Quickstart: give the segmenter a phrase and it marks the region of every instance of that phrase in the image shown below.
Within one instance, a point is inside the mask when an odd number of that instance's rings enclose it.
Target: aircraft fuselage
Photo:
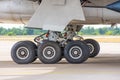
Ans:
[[[0,3],[0,23],[25,23],[25,25],[32,16],[39,5],[37,1],[38,0],[1,0]],[[102,0],[98,1],[94,0],[88,0],[92,2],[93,3],[86,3],[84,7],[83,5],[83,9],[85,16],[86,21],[81,21],[77,20],[75,21],[76,23],[85,24],[109,24],[120,23],[120,12],[115,10],[108,9],[108,7],[107,6],[111,4],[117,5],[120,4],[120,1],[116,2],[118,3],[113,3],[117,1],[118,0]],[[119,9],[120,7],[118,7],[118,11]]]

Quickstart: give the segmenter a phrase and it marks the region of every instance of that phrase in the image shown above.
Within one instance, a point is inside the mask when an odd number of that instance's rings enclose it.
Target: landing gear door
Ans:
[[[44,30],[61,31],[63,31],[70,21],[75,20],[80,20],[85,21],[85,17],[83,11],[80,1],[81,0],[42,0],[41,4],[40,5],[32,17],[28,23],[27,27],[28,25],[28,27],[37,28],[42,28]]]
[[[51,2],[52,4],[57,6],[61,6],[65,5],[66,1],[67,0],[51,0]]]

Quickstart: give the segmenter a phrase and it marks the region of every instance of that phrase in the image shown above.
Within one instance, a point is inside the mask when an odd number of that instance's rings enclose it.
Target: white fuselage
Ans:
[[[26,24],[31,17],[32,16],[39,5],[38,3],[31,0],[1,0],[0,3],[0,23],[24,23]],[[116,12],[112,10],[110,10],[106,8],[99,8],[95,7],[97,8],[91,7],[83,7],[83,9],[85,16],[86,21],[82,21],[76,20],[74,21],[81,24],[109,24],[120,23],[120,13],[118,12]],[[117,0],[95,0],[99,2],[99,4],[96,3],[98,7],[99,6],[105,6],[106,4],[105,5],[101,5],[103,1],[107,1],[109,2],[111,1],[112,2]],[[96,1],[94,0],[89,0],[92,1]]]

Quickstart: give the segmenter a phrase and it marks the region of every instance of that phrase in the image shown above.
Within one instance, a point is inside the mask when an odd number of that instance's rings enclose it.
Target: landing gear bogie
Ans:
[[[69,26],[64,35],[62,33],[54,31],[48,31],[48,32],[36,37],[35,36],[34,42],[35,40],[36,44],[30,41],[21,41],[15,44],[12,49],[11,52],[11,56],[14,61],[15,62],[19,64],[26,64],[31,63],[37,59],[38,57],[40,61],[45,64],[53,64],[57,63],[63,58],[64,58],[70,63],[76,64],[77,63],[82,63],[86,61],[89,57],[93,57],[97,56],[100,50],[100,46],[99,46],[98,42],[92,39],[88,39],[84,40],[82,37],[77,35],[76,32],[78,26],[77,25],[75,29],[75,27]]]

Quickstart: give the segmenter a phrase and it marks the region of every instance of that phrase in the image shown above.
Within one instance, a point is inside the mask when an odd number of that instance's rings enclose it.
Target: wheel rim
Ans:
[[[92,44],[88,43],[87,45],[88,45],[90,52],[91,55],[93,53],[95,48],[94,47]]]
[[[81,48],[77,46],[73,46],[75,47],[71,47],[71,49],[69,51],[69,56],[74,59],[79,59],[82,55],[83,53]]]
[[[17,50],[16,54],[18,58],[23,60],[28,58],[29,54],[30,54],[28,49],[25,47],[19,47]]]
[[[54,48],[50,46],[48,46],[44,48],[43,52],[43,56],[47,59],[51,59],[55,57],[56,52]]]

